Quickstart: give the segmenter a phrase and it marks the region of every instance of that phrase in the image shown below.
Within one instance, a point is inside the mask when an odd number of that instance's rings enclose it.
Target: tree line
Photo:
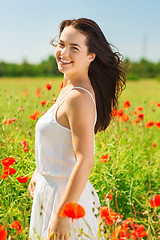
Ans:
[[[7,63],[3,61],[0,62],[0,77],[18,77],[27,76],[31,77],[44,76],[61,76],[61,73],[58,71],[57,66],[56,60],[54,56],[49,56],[47,60],[42,60],[41,63],[37,64],[33,64],[29,63],[25,60],[20,64],[12,63]],[[137,62],[133,62],[128,59],[125,59],[124,64],[125,64],[125,68],[127,68],[127,78],[133,80],[138,80],[142,78],[156,78],[160,80],[160,61],[156,63],[148,61],[149,60],[143,59],[142,59]]]

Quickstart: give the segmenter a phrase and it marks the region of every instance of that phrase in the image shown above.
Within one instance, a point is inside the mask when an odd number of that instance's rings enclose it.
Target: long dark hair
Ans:
[[[95,127],[95,133],[102,130],[105,130],[108,126],[111,120],[111,114],[113,109],[117,109],[118,105],[118,99],[125,86],[126,77],[124,69],[123,62],[119,53],[113,51],[111,46],[106,39],[104,35],[98,25],[92,20],[85,18],[78,18],[80,19],[66,20],[62,21],[60,25],[60,29],[59,38],[65,26],[71,26],[78,30],[85,35],[87,40],[86,44],[88,47],[88,52],[97,54],[95,58],[91,63],[89,67],[88,74],[90,81],[95,93],[97,113],[97,121]],[[53,41],[51,41],[51,44],[54,45]]]

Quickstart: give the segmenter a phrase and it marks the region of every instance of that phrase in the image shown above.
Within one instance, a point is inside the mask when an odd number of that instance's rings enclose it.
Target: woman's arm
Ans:
[[[62,104],[65,104],[66,113],[71,130],[72,136],[72,142],[75,155],[77,161],[75,166],[73,170],[66,188],[66,190],[56,212],[57,217],[65,203],[72,201],[78,201],[84,189],[87,182],[93,165],[94,159],[94,125],[95,113],[93,101],[87,93],[82,94],[82,93],[78,91],[74,91],[70,97],[66,99],[66,101]],[[53,226],[52,230],[56,232],[56,230]],[[62,229],[62,226],[57,232]],[[56,223],[53,221],[53,225]],[[64,220],[59,220],[62,221]]]

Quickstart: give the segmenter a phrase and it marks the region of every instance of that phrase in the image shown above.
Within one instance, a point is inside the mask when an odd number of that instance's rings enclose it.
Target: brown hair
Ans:
[[[111,113],[113,109],[117,109],[118,105],[118,99],[125,86],[126,77],[121,56],[118,52],[113,52],[111,45],[109,44],[101,30],[97,24],[92,20],[85,18],[78,18],[80,19],[66,20],[62,21],[60,25],[60,31],[59,36],[60,36],[64,28],[68,26],[72,26],[78,30],[86,36],[87,40],[86,44],[88,47],[88,52],[96,54],[96,56],[89,66],[88,75],[95,93],[97,113],[97,121],[95,127],[95,133],[102,130],[105,130],[108,126],[111,120]],[[54,45],[52,40],[50,44]]]

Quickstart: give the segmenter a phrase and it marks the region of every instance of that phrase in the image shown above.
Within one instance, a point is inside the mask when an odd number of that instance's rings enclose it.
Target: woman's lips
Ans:
[[[67,65],[72,63],[72,61],[70,61],[59,58],[59,63],[62,65]]]

